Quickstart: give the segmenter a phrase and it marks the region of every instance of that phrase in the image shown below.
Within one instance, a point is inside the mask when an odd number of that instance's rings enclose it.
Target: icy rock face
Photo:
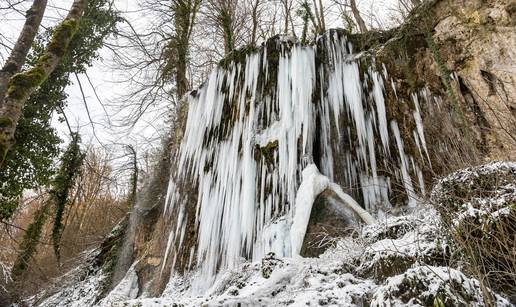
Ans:
[[[127,300],[136,298],[139,292],[138,277],[136,273],[134,268],[135,264],[129,269],[124,277],[118,284],[100,303],[101,306],[108,306],[112,304],[112,302]]]
[[[291,240],[292,246],[279,243],[275,238],[285,237],[289,219],[293,222],[291,228],[304,234],[312,203],[307,207],[297,198],[305,165],[316,164],[328,182],[336,182],[331,188],[344,196],[345,202],[359,208],[363,205],[373,216],[390,207],[391,183],[403,187],[397,194],[402,203],[413,206],[418,195],[424,194],[423,168],[429,165],[419,103],[433,102],[434,98],[426,89],[413,95],[414,100],[398,103],[409,104],[411,125],[407,134],[387,111],[384,98],[384,84],[391,84],[388,72],[371,58],[355,52],[342,31],[329,31],[312,46],[304,46],[290,40],[271,39],[262,48],[246,54],[235,53],[233,61],[226,61],[213,72],[203,86],[188,96],[188,116],[180,147],[172,160],[174,171],[170,179],[165,214],[171,217],[173,226],[168,240],[165,263],[171,262],[174,268],[177,259],[188,259],[186,270],[198,267],[204,271],[200,289],[210,287],[218,271],[237,266],[244,259],[256,261],[272,251],[284,257],[299,253],[303,239]],[[184,193],[183,186],[194,189],[197,193]],[[302,224],[295,215],[304,217]],[[303,209],[308,207],[306,214],[299,214]],[[419,144],[411,151],[411,144]],[[184,244],[194,241],[195,245]],[[368,215],[361,213],[361,219]]]

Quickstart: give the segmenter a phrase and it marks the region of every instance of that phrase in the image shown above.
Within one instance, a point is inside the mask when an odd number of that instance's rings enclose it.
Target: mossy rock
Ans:
[[[124,239],[126,230],[128,226],[128,216],[120,221],[106,238],[105,238],[100,247],[100,251],[94,262],[96,267],[100,267],[105,277],[102,282],[100,294],[97,299],[99,300],[107,294],[111,288],[112,282],[113,271],[116,265],[121,247]]]
[[[454,243],[454,247],[465,265],[465,269],[476,276],[480,275],[490,287],[497,291],[504,292],[516,302],[516,276],[512,273],[516,271],[516,261],[514,253],[516,246],[516,163],[510,162],[495,162],[486,165],[470,168],[456,172],[439,181],[432,193],[432,200],[434,205],[439,212]]]
[[[261,271],[263,279],[264,278],[269,278],[274,270],[279,266],[283,266],[283,261],[280,259],[276,258],[275,254],[273,252],[269,252],[262,260]]]

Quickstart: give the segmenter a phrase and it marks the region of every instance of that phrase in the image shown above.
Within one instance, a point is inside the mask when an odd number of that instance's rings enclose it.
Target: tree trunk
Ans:
[[[176,97],[179,102],[190,88],[190,83],[187,76],[187,71],[189,63],[189,54],[191,35],[196,21],[196,17],[200,7],[201,0],[196,0],[192,1],[176,1],[172,7],[175,16],[174,21],[175,33],[172,35],[170,43],[171,54],[169,60],[174,68],[174,75],[176,86]]]
[[[321,29],[321,33],[323,33],[326,29],[325,20],[324,11],[324,7],[322,1],[323,0],[319,0],[319,5],[320,15],[321,23],[320,27]]]
[[[283,0],[282,3],[284,7],[284,12],[285,16],[283,33],[286,35],[287,33],[288,35],[289,19],[289,10],[290,12],[289,4],[289,0]]]
[[[252,20],[251,39],[250,44],[255,47],[257,40],[257,32],[259,20],[259,12],[260,0],[253,1],[251,15]]]
[[[51,39],[44,53],[38,60],[34,67],[24,72],[14,75],[9,81],[6,96],[4,102],[0,107],[0,168],[6,155],[14,142],[14,135],[18,121],[21,116],[24,105],[29,97],[48,77],[55,69],[67,51],[70,42],[77,31],[81,17],[87,4],[88,0],[74,0],[71,8],[67,16],[54,31]]]
[[[360,32],[364,33],[365,32],[368,30],[366,25],[360,14],[360,12],[357,6],[356,1],[357,0],[350,0],[350,4],[354,18],[359,28]]]
[[[20,71],[26,60],[27,55],[31,47],[37,33],[45,11],[47,3],[47,0],[34,0],[31,8],[27,11],[25,23],[12,51],[4,65],[0,71],[0,106],[2,105],[5,97],[9,80],[12,76]]]

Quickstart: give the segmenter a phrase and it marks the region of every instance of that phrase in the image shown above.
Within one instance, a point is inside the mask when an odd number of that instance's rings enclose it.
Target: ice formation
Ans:
[[[312,204],[307,201],[321,192],[321,186],[333,188],[367,222],[373,219],[346,192],[359,188],[353,197],[360,197],[366,210],[373,215],[380,214],[382,209],[390,207],[389,198],[392,181],[402,182],[409,205],[413,206],[418,193],[425,193],[420,164],[407,153],[397,122],[387,115],[384,83],[393,84],[384,66],[379,73],[374,60],[364,61],[362,55],[352,53],[352,48],[346,37],[336,32],[328,32],[313,46],[305,46],[289,41],[277,40],[240,60],[216,68],[202,87],[190,94],[187,99],[189,110],[182,143],[172,162],[175,171],[170,180],[165,211],[176,222],[169,236],[166,257],[172,257],[172,268],[184,242],[186,225],[188,219],[186,207],[190,196],[180,192],[179,186],[186,181],[197,190],[195,226],[197,230],[197,245],[194,251],[187,251],[201,271],[202,281],[198,288],[204,289],[212,284],[217,272],[237,266],[244,258],[255,262],[271,251],[281,256],[290,256],[299,252]],[[415,128],[411,136],[421,155],[428,156],[417,95],[428,98],[429,94],[415,94],[413,103]],[[314,160],[322,173],[321,180],[314,180],[310,197],[301,197],[298,190],[308,191],[301,183],[303,169]],[[390,173],[379,169],[379,165],[392,167],[392,161],[398,161]],[[324,50],[325,61],[318,60]]]

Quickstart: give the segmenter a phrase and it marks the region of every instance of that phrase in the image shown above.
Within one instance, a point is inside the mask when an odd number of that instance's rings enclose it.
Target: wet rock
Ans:
[[[309,222],[305,236],[301,253],[302,257],[316,257],[322,254],[330,247],[334,246],[335,238],[345,237],[350,235],[357,231],[361,220],[359,216],[347,205],[340,200],[336,193],[329,189],[325,189],[316,199],[313,205]]]
[[[281,266],[284,262],[280,259],[276,258],[275,254],[271,252],[266,255],[267,256],[262,259],[262,263],[261,272],[263,277],[265,278],[269,278],[276,267]]]

